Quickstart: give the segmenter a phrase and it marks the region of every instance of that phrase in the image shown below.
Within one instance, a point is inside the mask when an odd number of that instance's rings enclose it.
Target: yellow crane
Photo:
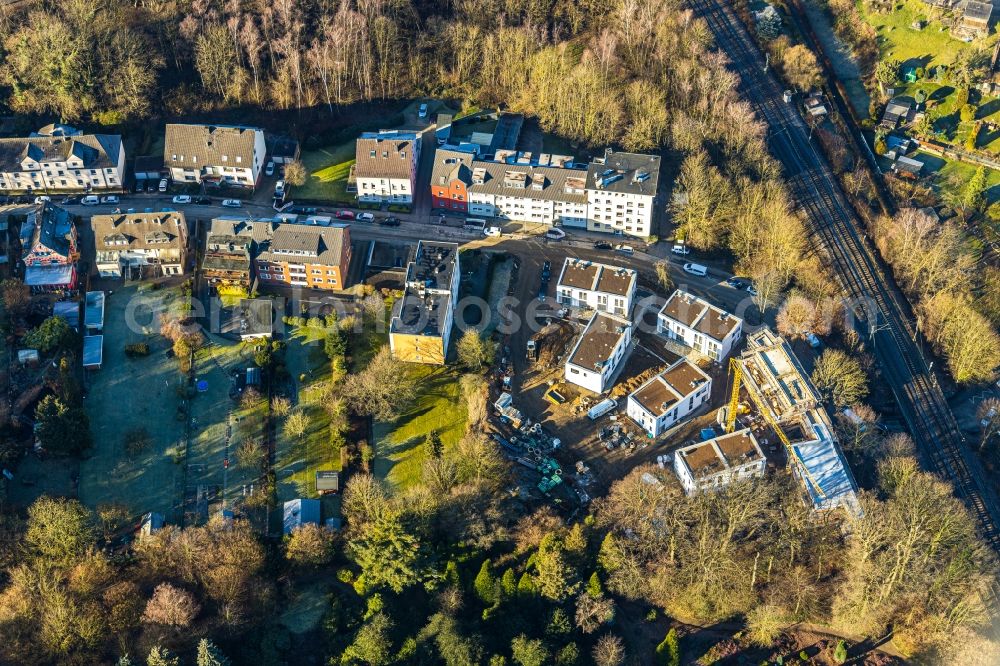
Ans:
[[[794,457],[798,462],[803,474],[821,497],[826,498],[825,494],[820,486],[812,476],[780,426],[771,415],[770,410],[752,390],[746,393],[754,403],[758,411],[777,435],[785,447],[789,456]],[[732,391],[726,416],[725,431],[730,434],[734,430],[739,400],[739,395],[744,373],[743,363],[735,357],[730,359],[730,368],[733,378]]]

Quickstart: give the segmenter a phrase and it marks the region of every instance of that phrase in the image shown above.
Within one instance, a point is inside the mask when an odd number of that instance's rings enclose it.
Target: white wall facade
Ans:
[[[588,215],[587,229],[591,231],[606,232],[645,237],[651,235],[652,217],[655,196],[651,195],[626,193],[594,189],[587,189]]]
[[[565,380],[596,393],[602,393],[610,387],[611,381],[619,367],[625,360],[627,348],[631,341],[631,327],[626,327],[625,333],[620,337],[607,361],[599,371],[593,370],[576,365],[572,363],[573,353],[565,364],[564,373]]]
[[[651,437],[656,438],[684,419],[687,415],[696,410],[709,400],[711,388],[711,379],[702,384],[693,392],[671,406],[669,410],[662,414],[654,414],[645,409],[634,397],[634,393],[629,395],[626,408],[626,414],[646,431]]]
[[[357,197],[359,201],[369,202],[412,203],[413,199],[414,184],[412,179],[391,178],[357,177]]]
[[[657,332],[673,340],[679,341],[703,355],[717,361],[722,361],[727,357],[742,334],[742,321],[735,317],[736,324],[723,340],[717,340],[710,336],[692,328],[660,311],[657,317]]]
[[[763,476],[765,470],[766,460],[762,459],[741,465],[729,466],[714,474],[706,475],[696,479],[692,474],[688,466],[678,450],[674,455],[674,470],[684,489],[686,494],[691,495],[701,492],[720,488],[734,481],[754,477]]]
[[[253,154],[247,160],[242,156],[222,156],[226,159],[221,164],[199,164],[196,156],[171,156],[172,159],[188,162],[183,166],[174,166],[170,168],[170,177],[172,181],[179,183],[197,183],[206,177],[220,178],[228,184],[246,187],[255,187],[261,171],[266,152],[263,130],[253,129],[254,137]]]
[[[40,163],[28,158],[22,161],[20,171],[0,172],[0,191],[33,191],[54,190],[83,192],[93,189],[118,189],[122,188],[125,166],[124,144],[120,144],[115,166],[95,169],[84,168],[82,160],[72,155],[65,161]]]

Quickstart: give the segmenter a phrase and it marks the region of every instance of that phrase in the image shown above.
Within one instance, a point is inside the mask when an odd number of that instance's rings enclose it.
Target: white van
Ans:
[[[684,271],[694,275],[701,276],[707,275],[707,267],[699,264],[691,263],[686,263],[683,267]]]
[[[87,195],[81,199],[81,205],[98,205],[100,202],[100,198],[96,195]]]
[[[158,188],[159,192],[163,193],[167,192],[169,181],[165,178],[160,180]]]
[[[486,220],[479,218],[473,218],[469,217],[464,220],[463,227],[470,230],[484,230],[486,226]]]
[[[484,236],[498,237],[502,236],[502,231],[501,227],[497,226],[491,226],[484,229],[483,232]]]
[[[617,402],[613,399],[609,398],[602,401],[590,409],[587,414],[591,420],[596,420],[608,413],[617,407]]]

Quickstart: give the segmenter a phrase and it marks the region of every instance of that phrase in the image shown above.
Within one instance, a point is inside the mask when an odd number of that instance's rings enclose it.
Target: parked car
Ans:
[[[685,256],[689,254],[690,250],[685,243],[681,242],[673,245],[671,252],[675,254]]]
[[[498,226],[490,226],[484,228],[483,233],[485,236],[494,237],[502,237],[502,228]]]
[[[821,340],[813,333],[811,332],[806,335],[806,339],[810,347],[814,349],[819,349],[822,345]]]
[[[40,196],[36,196],[34,200],[35,205],[36,204],[40,204],[46,202],[50,202],[52,198],[46,195],[42,195]]]
[[[313,215],[318,212],[318,208],[314,207],[298,206],[292,206],[288,212],[298,214],[309,215]]]
[[[609,242],[605,241],[596,241],[594,244],[594,249],[603,250],[609,250],[613,249],[613,245]]]
[[[391,216],[379,220],[379,224],[385,226],[397,227],[400,226],[401,222],[399,218]]]
[[[707,267],[699,264],[691,263],[686,263],[683,267],[684,271],[694,275],[701,276],[707,275]]]
[[[755,288],[752,284],[748,284],[745,288],[746,289],[744,290],[752,296],[757,296],[758,294],[757,290]]]
[[[428,106],[426,103],[422,103],[419,107],[418,112],[418,117],[422,119],[427,117],[428,113]]]
[[[172,198],[172,203],[177,204],[190,204],[192,201],[192,197],[189,195],[177,195]]]
[[[164,178],[160,180],[158,189],[162,193],[168,192],[167,191],[169,183],[168,179]]]
[[[615,251],[628,255],[634,255],[634,248],[628,245],[623,244],[619,244],[615,246]]]
[[[100,202],[100,198],[95,195],[86,195],[81,201],[81,205],[98,205]]]
[[[275,169],[275,164],[273,160],[268,162],[266,166],[265,171],[266,176],[273,176]]]
[[[79,196],[66,196],[62,201],[63,204],[68,205],[75,205],[80,203],[81,197]]]
[[[375,216],[371,213],[359,213],[356,217],[357,220],[363,222],[367,222],[369,223],[374,222]]]
[[[348,220],[355,220],[355,215],[352,211],[346,210],[340,210],[335,212],[335,216],[337,219]]]
[[[241,200],[237,199],[226,199],[221,202],[222,207],[237,208],[241,208],[242,204]]]
[[[548,281],[551,276],[551,261],[545,261],[542,268],[542,273],[541,273],[543,281]]]
[[[278,180],[275,186],[274,195],[276,198],[284,196],[285,186],[285,180]]]
[[[545,237],[550,240],[561,240],[566,237],[566,232],[561,229],[557,228],[551,228],[545,232]]]
[[[115,205],[120,203],[120,198],[115,195],[108,195],[101,198],[101,203],[106,204],[110,204]]]
[[[210,197],[199,197],[195,199],[194,198],[193,203],[199,205],[209,205],[213,202]]]
[[[727,279],[725,283],[732,288],[741,290],[745,289],[748,284],[747,280],[734,276]]]

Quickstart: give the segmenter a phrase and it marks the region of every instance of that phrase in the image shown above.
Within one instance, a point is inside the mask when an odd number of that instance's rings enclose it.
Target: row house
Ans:
[[[613,385],[616,376],[628,356],[632,335],[632,324],[627,318],[602,312],[595,312],[573,348],[564,368],[564,377],[567,381],[596,393],[602,393]]]
[[[483,159],[470,151],[444,148],[436,152],[431,179],[432,204],[435,209],[504,220],[521,221],[589,229],[644,237],[650,236],[660,157],[610,151],[586,167],[574,163],[571,157],[500,150],[489,159]]]
[[[454,313],[458,296],[460,273],[459,247],[457,243],[451,243],[422,240],[418,242],[414,258],[407,266],[404,295],[394,303],[390,325],[390,349],[394,358],[409,362],[443,365],[446,361],[454,320]]]
[[[351,245],[348,225],[312,226],[297,224],[278,224],[269,240],[261,243],[255,261],[257,273],[261,285],[306,287],[325,290],[343,290],[351,257]]]
[[[251,188],[255,187],[261,174],[266,154],[264,130],[254,127],[234,125],[166,124],[163,166],[168,170],[172,181],[176,183],[194,183],[209,182]]]
[[[188,247],[188,227],[184,214],[180,212],[161,212],[157,213],[139,213],[96,215],[91,218],[91,225],[94,237],[96,266],[102,277],[134,279],[184,274],[187,269]]]
[[[17,192],[47,192],[51,191],[80,192],[95,190],[121,190],[125,168],[125,151],[120,135],[85,135],[67,126],[49,126],[27,138],[0,138],[0,191]]]
[[[658,333],[678,342],[715,361],[722,361],[727,357],[742,336],[742,320],[735,316],[688,292],[678,289],[670,297],[658,313],[657,320],[657,329]]]
[[[358,202],[370,202],[408,204],[412,203],[415,190],[421,140],[415,133],[392,131],[363,133],[356,142],[356,157],[354,170]]]
[[[35,292],[69,290],[75,288],[77,279],[75,264],[79,257],[78,232],[68,211],[48,202],[44,202],[32,208],[21,228],[20,239],[22,251],[21,259],[25,267],[25,284]]]
[[[635,270],[567,257],[560,273],[556,291],[557,303],[574,308],[584,308],[629,317],[635,297],[637,285],[637,275]]]
[[[709,401],[711,389],[711,378],[697,366],[684,359],[680,359],[661,373],[652,378],[628,396],[626,411],[627,415],[644,429],[650,438],[658,437]]]
[[[202,260],[201,275],[208,283],[217,286],[240,286],[248,290],[251,286],[253,278],[252,258],[255,254],[258,245],[262,245],[270,241],[275,228],[274,222],[270,220],[255,220],[243,217],[226,216],[213,219],[206,240],[206,245]]]

